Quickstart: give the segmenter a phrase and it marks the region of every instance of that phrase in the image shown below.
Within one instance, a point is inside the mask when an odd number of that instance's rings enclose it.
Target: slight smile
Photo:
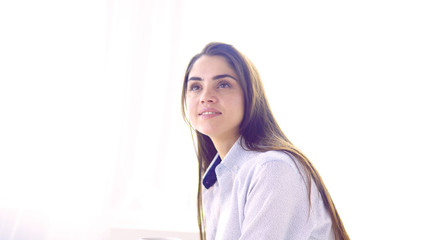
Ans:
[[[200,115],[209,115],[218,114],[222,114],[219,112],[204,112],[199,114]]]
[[[207,119],[212,118],[218,116],[222,114],[223,113],[217,110],[218,109],[210,108],[204,108],[206,109],[202,109],[202,110],[198,115],[203,119]]]

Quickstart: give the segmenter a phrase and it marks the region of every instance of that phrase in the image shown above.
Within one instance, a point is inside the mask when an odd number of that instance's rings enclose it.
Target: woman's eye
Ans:
[[[221,82],[220,84],[219,82],[219,88],[229,88],[230,86],[231,85],[225,82]]]
[[[198,91],[200,88],[201,87],[196,84],[194,84],[190,86],[189,89],[191,91]]]

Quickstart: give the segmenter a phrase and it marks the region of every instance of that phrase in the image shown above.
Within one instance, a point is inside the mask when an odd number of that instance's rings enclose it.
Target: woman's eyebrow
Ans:
[[[194,81],[202,81],[203,79],[199,77],[191,77],[187,80],[189,81],[193,80]]]
[[[212,78],[212,80],[216,80],[224,78],[231,78],[237,81],[238,80],[234,77],[228,74],[220,74],[222,75],[217,75]],[[193,76],[188,79],[188,81],[203,81],[203,79],[202,78]]]
[[[231,78],[237,81],[238,80],[234,77],[228,74],[221,74],[223,75],[218,75],[214,77],[213,76],[213,80],[215,80],[223,78],[228,78],[226,77]]]

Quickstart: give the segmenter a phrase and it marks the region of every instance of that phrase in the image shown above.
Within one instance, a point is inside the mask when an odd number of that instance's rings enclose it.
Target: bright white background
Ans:
[[[196,231],[195,199],[197,166],[189,131],[181,117],[179,101],[183,75],[188,60],[210,41],[221,41],[233,44],[253,61],[261,73],[271,106],[280,125],[291,140],[306,153],[319,170],[334,200],[351,239],[416,239],[423,236],[423,154],[424,52],[424,9],[421,1],[279,1],[214,1],[196,0],[174,1],[117,0],[95,1],[42,1],[1,1],[0,6],[0,239],[107,239],[109,227],[118,227],[188,231]]]

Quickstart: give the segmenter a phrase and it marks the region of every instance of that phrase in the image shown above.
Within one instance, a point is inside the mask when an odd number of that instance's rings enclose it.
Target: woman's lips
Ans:
[[[199,115],[202,119],[207,119],[212,118],[218,116],[222,114],[221,112],[215,109],[211,109],[209,108],[207,109],[203,109]]]

